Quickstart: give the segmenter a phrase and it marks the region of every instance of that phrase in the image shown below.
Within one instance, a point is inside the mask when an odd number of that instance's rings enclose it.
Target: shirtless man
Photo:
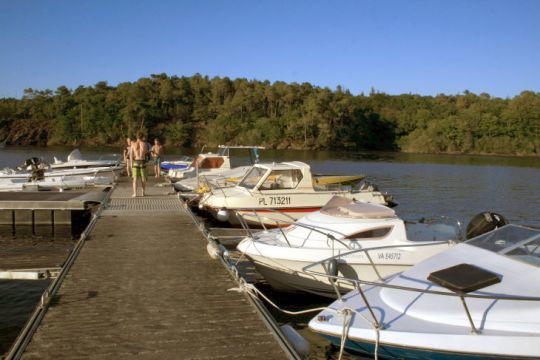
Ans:
[[[154,141],[154,145],[152,146],[151,153],[153,159],[154,165],[154,173],[156,178],[160,178],[160,166],[163,154],[163,147],[157,138]]]
[[[123,155],[124,161],[126,165],[126,171],[128,176],[131,177],[132,162],[132,158],[131,153],[132,155],[131,143],[132,141],[130,137],[126,138],[127,145],[124,149]]]
[[[140,131],[137,135],[137,139],[131,143],[132,156],[132,160],[133,190],[133,197],[137,197],[137,178],[141,177],[142,196],[146,195],[145,194],[145,189],[147,177],[146,168],[146,154],[148,151],[147,145],[143,139],[143,135]]]

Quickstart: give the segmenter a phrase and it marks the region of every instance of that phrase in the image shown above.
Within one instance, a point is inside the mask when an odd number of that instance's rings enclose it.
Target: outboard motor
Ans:
[[[474,216],[469,223],[466,229],[466,238],[467,240],[506,225],[508,223],[506,219],[501,215],[493,212],[483,212]]]
[[[45,173],[45,167],[46,167],[44,163],[41,159],[36,157],[33,157],[26,160],[23,165],[31,174],[30,181],[43,180],[45,176],[44,171]]]

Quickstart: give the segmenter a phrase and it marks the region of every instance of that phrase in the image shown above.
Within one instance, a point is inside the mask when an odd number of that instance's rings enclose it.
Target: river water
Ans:
[[[458,219],[465,226],[474,215],[487,210],[494,211],[501,214],[510,222],[527,225],[540,226],[540,158],[522,158],[483,156],[402,154],[390,153],[349,153],[314,151],[293,151],[261,150],[261,161],[303,161],[309,163],[315,173],[330,174],[367,174],[367,180],[379,186],[380,190],[390,193],[399,205],[395,210],[404,219],[418,219],[422,217],[447,216]],[[14,336],[14,331],[24,325],[25,315],[31,311],[42,291],[44,283],[4,282],[0,283],[0,354],[7,349]],[[47,161],[52,161],[54,156],[64,159],[72,149],[62,148],[8,147],[0,151],[0,168],[19,165],[27,158],[33,156],[43,157]],[[296,298],[284,298],[282,294],[274,294],[275,298],[289,308],[303,308],[307,302]],[[94,159],[121,149],[81,149],[85,158]],[[196,149],[167,149],[166,158],[173,159],[181,154],[191,155],[198,153]],[[335,353],[319,343],[319,359],[335,357]],[[231,153],[238,156],[237,165],[248,163],[248,157],[240,150]],[[303,329],[302,334],[311,339],[317,337]],[[323,300],[314,298],[306,300],[310,305]],[[305,317],[296,326],[302,328],[309,318]],[[279,321],[286,322],[290,320],[275,313]],[[15,288],[18,293],[14,295]]]

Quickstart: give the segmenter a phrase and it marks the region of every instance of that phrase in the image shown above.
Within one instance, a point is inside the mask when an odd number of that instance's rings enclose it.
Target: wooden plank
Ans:
[[[210,259],[206,251],[206,241],[181,208],[171,209],[171,200],[178,200],[167,192],[171,189],[150,184],[147,190],[148,197],[131,199],[111,196],[110,210],[103,212],[58,292],[41,324],[23,355],[23,359],[82,358],[115,359],[124,358],[251,358],[282,359],[288,357],[243,294],[226,291],[236,285],[219,263]],[[119,193],[129,193],[130,182],[124,180],[118,184]],[[157,210],[159,201],[163,202],[164,211]],[[122,211],[121,204],[127,204]]]

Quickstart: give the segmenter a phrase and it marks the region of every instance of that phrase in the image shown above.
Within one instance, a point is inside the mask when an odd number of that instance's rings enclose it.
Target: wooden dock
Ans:
[[[218,261],[210,259],[206,251],[206,240],[183,209],[177,197],[170,193],[171,187],[160,187],[151,180],[145,197],[131,198],[130,182],[123,177],[112,194],[109,207],[101,214],[73,265],[64,279],[48,310],[22,356],[23,359],[115,359],[130,358],[153,359],[193,359],[242,358],[284,359],[288,356],[245,295],[227,291],[237,285]]]

